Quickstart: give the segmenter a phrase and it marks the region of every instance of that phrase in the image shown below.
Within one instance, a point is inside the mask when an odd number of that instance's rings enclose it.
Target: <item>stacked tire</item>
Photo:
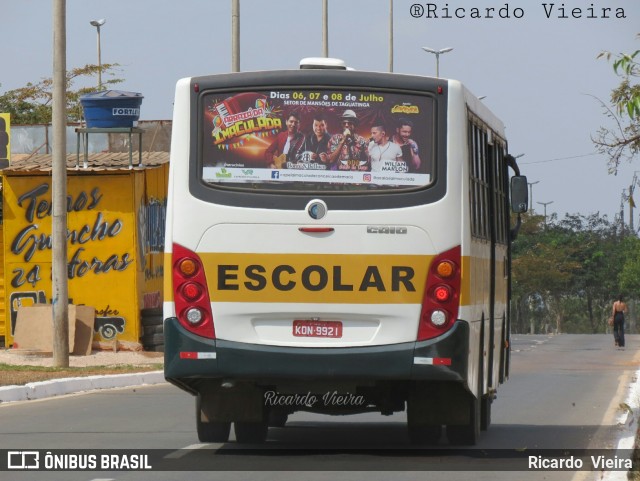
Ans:
[[[164,352],[163,316],[162,308],[155,308],[153,309],[142,309],[141,314],[142,334],[141,341],[145,351]]]

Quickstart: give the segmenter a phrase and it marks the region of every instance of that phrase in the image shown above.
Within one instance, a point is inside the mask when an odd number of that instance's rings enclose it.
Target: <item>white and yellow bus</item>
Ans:
[[[409,437],[413,443],[437,443],[444,427],[451,444],[474,444],[490,422],[491,405],[498,387],[509,375],[510,242],[516,229],[510,225],[510,210],[520,213],[527,209],[527,184],[508,152],[503,123],[458,81],[407,75],[353,71],[329,62],[316,67],[304,61],[300,70],[224,74],[182,79],[177,83],[174,109],[167,218],[164,309],[165,373],[167,380],[196,396],[196,426],[201,442],[227,442],[232,422],[238,443],[265,441],[269,426],[282,426],[292,412],[305,411],[339,415],[372,411],[387,415],[406,410]]]

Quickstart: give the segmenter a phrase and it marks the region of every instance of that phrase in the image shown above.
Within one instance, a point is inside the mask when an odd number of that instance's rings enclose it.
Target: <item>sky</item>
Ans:
[[[418,3],[414,0],[393,0],[393,71],[399,73],[435,76],[435,56],[422,50],[423,45],[435,49],[450,47],[454,50],[440,56],[440,76],[463,81],[505,123],[510,153],[519,157],[520,168],[532,184],[534,211],[544,213],[540,202],[547,203],[547,214],[606,214],[611,221],[620,212],[623,190],[628,191],[636,172],[640,177],[640,159],[622,165],[617,175],[609,175],[606,157],[596,153],[591,139],[601,126],[612,126],[598,99],[608,103],[610,93],[620,82],[607,61],[596,58],[601,51],[632,52],[640,48],[640,0],[566,0],[562,2],[538,0],[453,0]],[[116,76],[125,80],[116,89],[143,93],[140,120],[171,120],[175,82],[183,77],[231,72],[231,0],[66,0],[67,69],[97,63],[96,30],[89,22],[95,19],[107,19],[101,30],[101,62],[121,64]],[[240,70],[245,71],[297,68],[301,58],[322,55],[322,0],[240,0]],[[53,0],[2,0],[2,26],[0,30],[0,94],[52,76]],[[329,56],[342,59],[356,70],[389,71],[390,0],[328,0]],[[640,227],[640,209],[634,209],[634,224]],[[640,188],[636,190],[636,204],[640,205]],[[625,222],[630,215],[625,205]],[[615,18],[622,11],[627,18]],[[477,12],[483,18],[470,18]]]

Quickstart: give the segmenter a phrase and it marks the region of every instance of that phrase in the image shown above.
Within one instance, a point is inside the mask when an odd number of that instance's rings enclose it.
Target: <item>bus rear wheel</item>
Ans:
[[[284,427],[288,419],[289,414],[285,411],[277,410],[271,410],[268,415],[268,426],[273,427]]]
[[[237,443],[246,444],[257,444],[265,442],[268,434],[268,425],[266,421],[258,422],[236,422],[234,424],[235,435]]]
[[[408,429],[409,437],[411,444],[418,445],[434,445],[438,443],[442,433],[442,426],[438,425],[417,425],[408,423]]]
[[[477,385],[478,398],[471,393],[466,393],[466,404],[468,407],[468,423],[463,425],[447,425],[447,436],[450,444],[455,445],[474,445],[479,441],[482,421],[482,381],[483,377],[482,370],[482,357],[481,355],[479,364],[481,368],[478,374]]]
[[[482,349],[480,349],[479,362],[479,370],[477,378],[477,388],[478,398],[471,393],[466,393],[466,403],[468,407],[469,423],[462,425],[447,425],[447,436],[450,444],[455,445],[474,445],[479,441],[482,422],[482,410],[483,372],[483,360]],[[481,340],[484,335],[481,334]],[[484,344],[481,342],[480,347]]]
[[[434,445],[438,443],[442,433],[442,426],[439,424],[429,424],[432,419],[428,414],[429,407],[423,400],[420,396],[410,397],[407,401],[407,424],[409,439],[412,445]]]
[[[212,422],[206,423],[199,420],[198,419],[197,426],[198,439],[202,442],[212,443],[216,442],[221,443],[227,442],[229,438],[231,423],[229,422]]]
[[[478,442],[480,435],[480,422],[481,414],[480,409],[481,401],[469,393],[469,406],[470,416],[469,423],[464,425],[447,425],[447,436],[450,444],[455,445],[474,445]]]
[[[202,398],[200,394],[196,399],[196,423],[198,438],[200,442],[214,442],[223,443],[228,441],[230,432],[231,422],[207,422],[202,419],[205,418],[202,408]]]

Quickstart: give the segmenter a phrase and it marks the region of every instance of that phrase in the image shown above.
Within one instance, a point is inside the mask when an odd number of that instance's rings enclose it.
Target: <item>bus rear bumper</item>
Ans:
[[[259,384],[267,384],[290,380],[407,381],[418,380],[466,382],[467,373],[469,325],[463,321],[457,321],[452,329],[442,336],[426,341],[376,346],[337,348],[309,348],[270,346],[206,339],[192,334],[185,330],[174,317],[164,322],[165,350],[165,376],[167,380],[186,390],[196,393],[199,382],[209,379],[252,381]]]

